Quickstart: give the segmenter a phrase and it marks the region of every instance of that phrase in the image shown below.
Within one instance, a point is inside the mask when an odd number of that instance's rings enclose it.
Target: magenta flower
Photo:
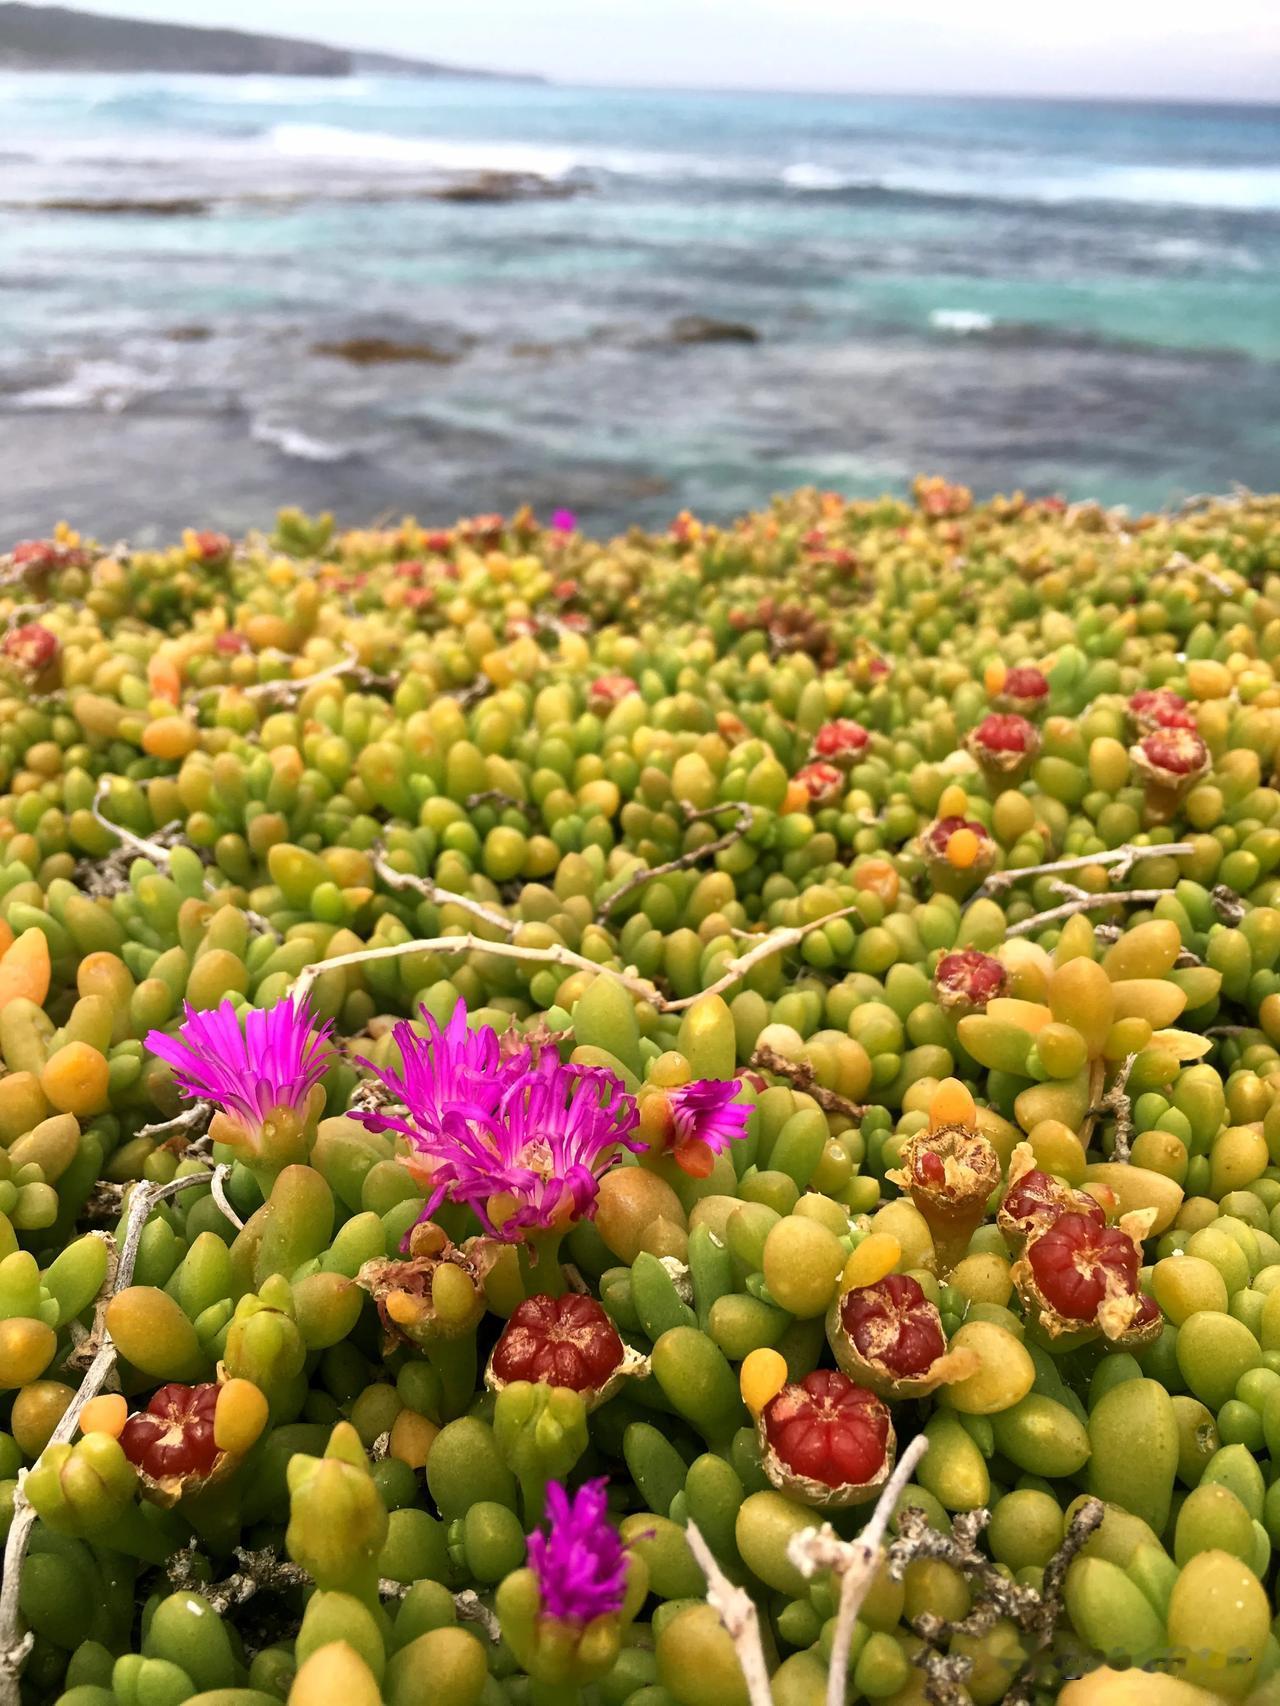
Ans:
[[[734,1100],[741,1087],[741,1081],[698,1080],[668,1091],[668,1101],[674,1129],[670,1149],[671,1156],[684,1171],[694,1177],[707,1177],[712,1170],[715,1155],[724,1151],[736,1140],[744,1136],[751,1111],[750,1104]]]
[[[422,1036],[405,1020],[395,1026],[392,1034],[403,1061],[403,1072],[378,1068],[362,1058],[358,1062],[375,1073],[408,1115],[407,1120],[382,1109],[354,1111],[352,1116],[372,1130],[398,1131],[418,1150],[440,1139],[451,1116],[480,1121],[491,1115],[507,1089],[528,1066],[528,1053],[503,1061],[497,1034],[490,1026],[469,1030],[467,1004],[460,999],[443,1029],[425,1008],[419,1009],[429,1034]]]
[[[543,1614],[563,1622],[581,1626],[622,1609],[627,1589],[627,1554],[619,1535],[606,1519],[605,1478],[588,1481],[572,1496],[556,1480],[547,1485],[547,1526],[528,1536],[528,1562],[540,1586]]]
[[[508,1084],[492,1114],[469,1117],[458,1109],[446,1114],[441,1132],[414,1139],[418,1153],[430,1162],[432,1191],[423,1211],[428,1219],[443,1200],[468,1203],[490,1235],[513,1242],[533,1230],[549,1230],[594,1215],[599,1179],[624,1147],[635,1151],[643,1146],[629,1136],[639,1120],[635,1104],[611,1073],[555,1064],[532,1069],[520,1063],[519,1075]]]
[[[260,1131],[269,1116],[280,1110],[298,1110],[322,1078],[334,1056],[329,1041],[332,1025],[328,1021],[317,1028],[308,1003],[299,1008],[287,996],[268,1009],[248,1009],[242,1029],[237,1012],[228,999],[212,1011],[199,1011],[184,1002],[184,1021],[175,1037],[154,1029],[146,1036],[146,1047],[171,1065],[181,1093],[190,1100],[209,1100],[251,1132]]]
[[[570,533],[576,530],[578,523],[576,513],[566,508],[560,508],[553,513],[550,524],[553,531],[564,533]]]

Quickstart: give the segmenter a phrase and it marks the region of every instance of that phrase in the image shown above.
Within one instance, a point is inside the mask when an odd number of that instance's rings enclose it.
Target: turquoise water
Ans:
[[[1018,486],[1147,507],[1238,481],[1274,486],[1280,463],[1280,109],[592,91],[465,82],[8,76],[0,84],[0,536],[34,531],[65,513],[101,531],[139,536],[194,520],[234,527],[265,521],[280,502],[332,503],[351,521],[410,510],[434,519],[521,502],[574,507],[595,527],[662,522],[684,505],[725,517],[801,480],[863,493],[902,487],[919,468],[941,470],[986,492]],[[367,335],[433,347],[442,360],[359,367],[315,347]],[[484,172],[523,174],[549,194],[483,204],[435,200],[440,187]],[[751,328],[755,341],[675,342],[671,323],[692,314]],[[66,201],[109,204],[112,211],[67,211]]]

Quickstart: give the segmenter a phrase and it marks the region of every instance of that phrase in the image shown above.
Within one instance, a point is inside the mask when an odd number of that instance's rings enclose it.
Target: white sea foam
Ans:
[[[10,406],[33,410],[76,410],[97,408],[117,414],[139,397],[162,390],[167,382],[163,375],[132,366],[122,361],[104,358],[79,360],[63,380],[13,393],[8,400]]]
[[[784,168],[781,173],[781,181],[790,189],[807,192],[827,192],[849,187],[851,182],[849,178],[833,168],[812,162],[805,161],[792,164]]]
[[[929,322],[933,327],[961,335],[969,335],[991,330],[995,323],[994,317],[982,311],[959,308],[936,308],[929,313]]]
[[[273,447],[288,458],[317,463],[336,463],[347,459],[351,452],[347,447],[318,438],[295,426],[284,423],[260,420],[253,422],[250,436],[257,442]]]

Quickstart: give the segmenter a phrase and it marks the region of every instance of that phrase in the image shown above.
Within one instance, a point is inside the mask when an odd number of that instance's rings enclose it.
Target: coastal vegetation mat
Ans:
[[[0,1701],[86,1706],[789,1706],[1280,1699],[1273,1551],[1280,1534],[1280,500],[1241,491],[1152,516],[1020,496],[980,505],[943,479],[918,480],[909,502],[801,492],[723,529],[681,514],[666,532],[592,540],[566,512],[350,530],[286,511],[269,537],[192,532],[166,550],[95,544],[64,527],[0,557],[0,1480],[6,1536],[0,1607]]]

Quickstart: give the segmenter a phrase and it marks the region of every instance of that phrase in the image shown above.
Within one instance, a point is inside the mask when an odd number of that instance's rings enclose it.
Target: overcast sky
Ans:
[[[1280,100],[1280,4],[1275,0],[1014,0],[705,0],[425,0],[376,0],[362,7],[336,0],[80,0],[92,10],[191,23],[232,25],[501,69],[536,71],[562,81],[703,87],[1025,93]]]

